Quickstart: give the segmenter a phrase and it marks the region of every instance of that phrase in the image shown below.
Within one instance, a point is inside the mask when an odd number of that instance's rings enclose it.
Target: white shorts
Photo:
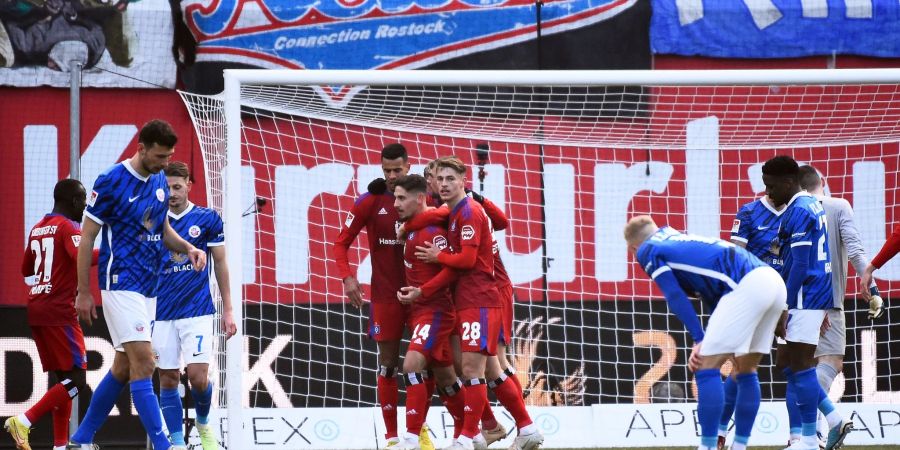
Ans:
[[[797,309],[792,309],[789,312],[786,328],[786,341],[791,342],[808,344],[818,346],[822,326],[827,310]]]
[[[215,315],[210,315],[173,320],[157,321],[153,328],[152,340],[157,359],[157,367],[161,369],[181,369],[187,364],[209,364],[213,352]]]
[[[728,354],[742,356],[751,353],[770,353],[775,329],[782,312],[786,309],[786,289],[783,280],[775,270],[769,267],[760,267],[745,275],[734,290],[721,298],[711,315],[700,352],[701,356]]]
[[[132,291],[118,291],[101,290],[101,296],[105,319],[109,331],[113,346],[117,351],[124,352],[123,343],[143,341],[150,342],[156,307],[156,298],[149,298]]]
[[[832,309],[826,311],[830,322],[830,327],[824,334],[820,336],[815,355],[816,358],[823,356],[844,356],[846,351],[846,329],[844,311],[840,309]]]

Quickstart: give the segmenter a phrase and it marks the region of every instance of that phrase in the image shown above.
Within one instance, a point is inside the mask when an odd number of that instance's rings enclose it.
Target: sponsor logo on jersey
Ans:
[[[735,219],[733,223],[733,226],[731,232],[733,233],[737,233],[739,230],[740,229],[741,221],[737,219]]]
[[[165,201],[165,193],[163,189],[162,188],[158,188],[155,193],[158,200],[158,201],[162,202]]]
[[[444,250],[448,247],[448,243],[447,239],[443,236],[442,235],[438,235],[433,238],[433,242],[435,246],[439,248],[440,250]]]
[[[195,238],[199,237],[201,233],[201,230],[199,226],[195,225],[194,225],[189,228],[189,229],[188,233],[190,237]]]
[[[475,231],[473,227],[470,225],[464,225],[461,230],[461,238],[464,240],[469,240],[473,239],[475,235]]]
[[[94,206],[96,201],[98,197],[98,193],[96,191],[92,190],[91,194],[88,199],[87,204],[89,206]]]
[[[395,239],[391,239],[379,238],[379,240],[378,241],[380,245],[396,245],[400,242],[399,241]]]

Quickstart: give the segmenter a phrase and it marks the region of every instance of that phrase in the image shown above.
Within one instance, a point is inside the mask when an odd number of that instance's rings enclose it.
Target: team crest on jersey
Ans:
[[[741,221],[735,218],[731,232],[734,233],[735,233],[739,232]]]
[[[440,250],[444,250],[448,247],[448,243],[445,237],[440,235],[433,237],[433,242],[435,246],[439,248]],[[465,232],[465,227],[464,230]]]
[[[187,260],[187,256],[186,254],[174,251],[170,251],[170,256],[171,260],[178,264],[183,263]]]
[[[165,199],[165,193],[163,189],[162,188],[158,188],[155,193],[158,200],[158,201],[163,202]]]
[[[470,225],[466,225],[462,227],[461,232],[461,236],[463,240],[468,240],[473,239],[475,235],[475,231],[473,227]]]
[[[195,238],[199,237],[201,233],[201,230],[199,226],[195,225],[194,225],[189,228],[189,229],[188,233],[190,237]]]
[[[354,216],[352,213],[348,213],[347,217],[345,221],[345,227],[349,228],[353,221],[355,217]]]
[[[80,244],[81,240],[81,235],[72,235],[71,237],[74,247],[78,248]]]
[[[90,197],[88,198],[87,205],[90,206],[94,206],[97,199],[99,195],[96,191],[92,190]]]
[[[455,231],[456,229],[456,221],[455,221],[451,223],[450,231]]]
[[[407,234],[407,240],[413,240],[416,232],[412,231]]]
[[[142,219],[142,223],[144,227],[147,231],[153,231],[155,228],[155,221],[151,218],[152,209],[153,208],[149,207],[144,211]]]

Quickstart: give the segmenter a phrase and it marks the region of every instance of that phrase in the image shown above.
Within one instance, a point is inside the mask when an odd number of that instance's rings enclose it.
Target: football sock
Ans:
[[[156,396],[153,391],[153,387],[151,378],[145,378],[130,382],[132,400],[137,411],[140,419],[153,445],[154,450],[164,450],[169,449],[171,445],[163,430],[162,419],[160,412],[160,407]]]
[[[387,439],[393,438],[398,436],[397,431],[398,427],[397,422],[398,388],[398,383],[396,377],[396,368],[389,368],[384,366],[380,366],[377,381],[377,391],[386,430],[385,437]]]
[[[735,405],[735,442],[745,444],[748,442],[758,410],[759,410],[761,397],[758,375],[755,373],[738,374],[736,378],[737,390]]]
[[[196,419],[199,424],[208,424],[209,420],[209,414],[211,406],[213,383],[207,383],[207,388],[201,391],[192,388],[191,392],[195,405]]]
[[[792,439],[801,437],[801,418],[799,409],[797,404],[796,387],[794,383],[794,376],[793,372],[790,368],[786,368],[782,370],[787,380],[785,395],[785,403],[788,414],[790,435]]]
[[[721,418],[724,402],[724,394],[722,378],[718,368],[698,370],[695,376],[698,392],[698,401],[697,412],[698,418],[701,428],[701,445],[716,448],[718,437],[718,424]]]
[[[125,385],[114,377],[111,372],[108,372],[95,389],[87,410],[76,432],[70,440],[75,443],[88,444],[93,443],[93,438],[99,428],[105,421]]]
[[[723,387],[724,391],[724,407],[719,426],[719,436],[727,436],[728,432],[728,427],[735,409],[735,403],[738,387],[737,383],[733,377],[730,376],[725,379]]]
[[[177,388],[169,389],[161,388],[159,399],[161,409],[165,424],[169,431],[172,444],[177,445],[185,445],[182,419],[183,413],[182,402]]]

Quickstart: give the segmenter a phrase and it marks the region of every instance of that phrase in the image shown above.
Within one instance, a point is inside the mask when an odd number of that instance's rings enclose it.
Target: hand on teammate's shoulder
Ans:
[[[368,192],[373,195],[379,195],[384,194],[387,190],[387,186],[385,178],[376,178],[369,183],[367,187]]]

